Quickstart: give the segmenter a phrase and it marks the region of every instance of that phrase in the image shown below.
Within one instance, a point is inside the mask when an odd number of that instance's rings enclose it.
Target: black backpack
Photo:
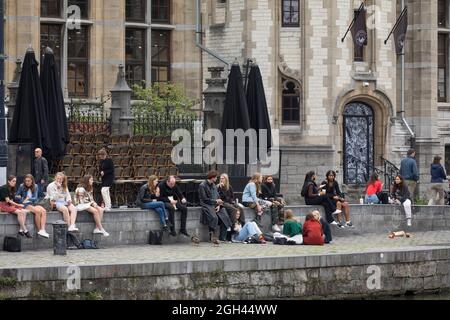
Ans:
[[[13,237],[5,236],[4,238],[3,249],[4,251],[11,252],[21,252],[22,250],[22,243],[21,238],[17,237]]]
[[[152,245],[162,245],[163,233],[162,231],[150,231],[149,236],[149,244]]]
[[[72,233],[67,233],[66,239],[67,247],[68,250],[83,249],[83,246],[78,238]]]

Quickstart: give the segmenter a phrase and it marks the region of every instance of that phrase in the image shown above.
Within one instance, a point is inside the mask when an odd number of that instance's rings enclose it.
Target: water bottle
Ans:
[[[364,200],[362,196],[361,196],[360,200],[358,201],[360,201],[360,205],[363,205],[364,204]]]

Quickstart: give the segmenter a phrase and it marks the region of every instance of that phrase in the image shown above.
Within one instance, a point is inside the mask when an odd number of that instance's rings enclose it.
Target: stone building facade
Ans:
[[[282,155],[281,179],[282,183],[281,191],[294,201],[300,200],[300,193],[305,174],[314,169],[321,180],[329,169],[338,170],[338,180],[351,184],[363,180],[364,173],[369,173],[375,167],[383,169],[385,163],[382,157],[398,166],[413,142],[417,152],[417,158],[421,175],[421,193],[426,191],[425,183],[429,181],[429,167],[434,155],[441,155],[449,164],[450,122],[450,110],[447,101],[438,103],[438,84],[448,86],[448,68],[438,82],[438,33],[448,37],[448,1],[426,0],[406,0],[409,22],[405,50],[405,118],[415,135],[414,140],[402,120],[401,97],[401,58],[395,54],[393,36],[385,46],[384,42],[401,11],[401,1],[364,0],[367,11],[368,45],[362,50],[355,50],[350,32],[345,40],[341,41],[361,2],[350,0],[300,0],[296,1],[247,0],[204,0],[202,9],[205,46],[219,53],[231,63],[236,57],[243,66],[247,59],[255,60],[261,69],[273,128],[279,130]],[[222,64],[204,52],[203,57],[204,68]],[[448,66],[448,43],[445,39],[445,54],[443,58]],[[438,17],[446,21],[438,23]]]
[[[17,59],[22,59],[28,47],[34,48],[38,60],[40,51],[47,45],[54,50],[61,67],[61,77],[66,98],[95,99],[108,95],[115,83],[119,64],[125,65],[126,73],[130,84],[144,81],[149,82],[170,80],[185,87],[186,94],[193,99],[200,100],[202,92],[201,88],[202,78],[200,53],[195,46],[195,3],[179,0],[110,0],[106,1],[96,0],[5,0],[5,51],[8,57],[5,65],[7,82],[12,80]],[[80,7],[80,28],[76,27],[77,10],[74,6]]]

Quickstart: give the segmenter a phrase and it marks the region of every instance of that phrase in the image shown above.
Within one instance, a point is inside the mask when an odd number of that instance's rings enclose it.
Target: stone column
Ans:
[[[111,132],[113,135],[126,134],[133,135],[134,118],[131,112],[131,97],[132,91],[129,87],[125,79],[124,66],[119,64],[119,70],[116,83],[113,89],[110,91],[112,96],[111,97],[112,104],[111,109]]]
[[[203,93],[205,102],[204,107],[204,117],[207,129],[213,128],[216,129],[220,129],[221,127],[222,117],[225,105],[226,89],[225,85],[228,80],[221,78],[221,74],[225,69],[222,67],[211,67],[207,69],[211,74],[211,78],[205,80],[208,86],[208,87]]]
[[[7,104],[8,111],[7,116],[7,123],[8,127],[7,128],[9,133],[10,125],[11,125],[14,113],[14,109],[16,105],[16,101],[19,85],[21,72],[22,70],[22,63],[21,59],[17,59],[16,62],[16,66],[12,82],[8,84],[9,97],[9,101]]]

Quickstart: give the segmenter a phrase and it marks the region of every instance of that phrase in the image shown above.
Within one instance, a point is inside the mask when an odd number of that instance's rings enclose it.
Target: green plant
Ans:
[[[17,280],[13,278],[7,277],[0,277],[0,288],[13,287],[17,284]]]
[[[102,296],[101,292],[94,290],[95,291],[88,292],[86,295],[86,300],[103,300],[103,296]]]
[[[134,85],[132,88],[135,96],[139,101],[133,108],[133,113],[143,114],[155,112],[158,113],[164,113],[180,115],[181,114],[190,114],[194,113],[190,109],[193,105],[193,100],[189,99],[184,92],[184,89],[181,85],[169,83],[155,83],[149,86]]]

